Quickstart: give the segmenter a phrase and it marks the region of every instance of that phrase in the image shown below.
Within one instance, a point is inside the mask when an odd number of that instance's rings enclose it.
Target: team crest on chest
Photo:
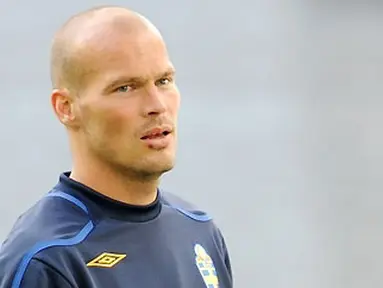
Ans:
[[[200,273],[207,288],[218,288],[219,284],[217,275],[215,267],[211,257],[207,254],[206,250],[199,244],[196,244],[194,247],[196,265]]]

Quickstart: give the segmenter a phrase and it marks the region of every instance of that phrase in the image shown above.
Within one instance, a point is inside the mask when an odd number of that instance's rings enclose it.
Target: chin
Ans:
[[[174,151],[164,149],[165,150],[159,151],[158,151],[146,155],[142,157],[143,161],[142,164],[148,168],[148,170],[161,171],[166,171],[166,172],[172,169],[173,169],[175,162],[175,155]]]
[[[156,180],[166,173],[170,171],[174,168],[175,164],[174,157],[150,157],[135,165],[129,165],[128,170],[135,171],[135,175],[146,180]]]
[[[148,163],[147,170],[149,173],[151,172],[155,174],[162,174],[171,171],[174,167],[174,161],[172,160],[168,160],[170,161],[160,161],[156,162]]]
[[[135,169],[135,173],[134,174],[137,179],[139,179],[144,182],[149,181],[156,181],[160,179],[162,175],[172,170],[174,166],[169,165],[167,166],[161,166],[153,167],[153,166],[149,168],[149,167]]]

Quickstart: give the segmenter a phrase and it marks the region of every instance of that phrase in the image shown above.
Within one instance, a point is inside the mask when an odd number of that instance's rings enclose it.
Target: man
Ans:
[[[100,7],[81,13],[71,18],[57,33],[53,41],[51,66],[53,87],[51,102],[58,119],[67,128],[73,159],[72,171],[62,174],[57,185],[50,192],[19,218],[0,250],[0,287],[25,288],[68,287],[194,288],[213,287],[228,288],[233,286],[229,258],[223,237],[208,215],[175,196],[158,189],[160,176],[173,168],[175,156],[177,129],[177,117],[180,101],[180,96],[174,81],[175,71],[160,33],[146,18],[130,10],[118,7]]]

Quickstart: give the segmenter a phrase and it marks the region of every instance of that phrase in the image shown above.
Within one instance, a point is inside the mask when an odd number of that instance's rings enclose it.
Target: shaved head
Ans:
[[[51,79],[53,88],[58,89],[67,89],[72,92],[80,92],[82,87],[85,87],[89,78],[93,75],[96,69],[97,52],[103,52],[109,49],[113,49],[113,45],[118,45],[119,34],[131,36],[131,41],[137,41],[137,37],[142,37],[146,34],[156,35],[162,41],[160,33],[154,25],[147,19],[143,16],[129,9],[115,6],[104,6],[91,9],[73,16],[66,22],[56,34],[53,41],[51,53]]]
[[[97,166],[100,171],[106,169],[143,181],[158,179],[162,173],[171,170],[174,164],[176,144],[176,126],[180,101],[180,96],[175,80],[175,69],[170,59],[165,42],[156,27],[142,15],[125,8],[110,6],[95,8],[78,14],[70,18],[55,35],[51,55],[51,75],[53,88],[51,96],[52,106],[61,123],[65,125],[69,134],[75,169],[83,166],[86,171]],[[148,137],[157,132],[155,139]]]

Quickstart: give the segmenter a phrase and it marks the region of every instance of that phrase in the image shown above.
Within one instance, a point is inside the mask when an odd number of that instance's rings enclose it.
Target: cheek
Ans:
[[[124,139],[128,139],[132,137],[134,133],[133,125],[134,121],[133,117],[130,117],[128,111],[122,111],[116,110],[114,111],[110,111],[110,113],[105,113],[103,119],[104,123],[105,133],[116,139],[116,141],[124,141]]]
[[[86,130],[94,137],[104,139],[104,141],[121,141],[121,137],[128,138],[132,133],[132,129],[131,124],[133,121],[129,118],[129,114],[125,111],[121,111],[121,108],[109,109],[98,109],[94,106],[93,109],[85,109],[83,116],[83,121],[85,125]]]

